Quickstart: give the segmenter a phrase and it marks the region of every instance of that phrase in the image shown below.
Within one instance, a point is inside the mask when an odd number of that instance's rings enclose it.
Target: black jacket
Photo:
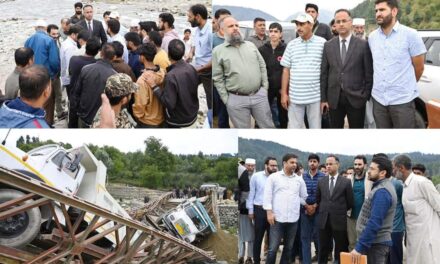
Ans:
[[[240,177],[238,181],[238,207],[240,214],[247,214],[249,213],[247,208],[246,207],[246,201],[245,197],[242,197],[243,193],[249,193],[250,189],[250,183],[249,174],[248,170],[245,170]]]
[[[78,116],[87,124],[92,124],[94,118],[101,105],[101,95],[104,91],[107,79],[112,75],[117,73],[109,62],[102,60],[100,60],[95,63],[83,67],[79,77],[72,92],[73,98],[72,98],[77,109]]]
[[[165,83],[164,90],[157,87],[154,90],[154,94],[158,97],[165,109],[165,121],[169,127],[187,127],[192,125],[196,121],[199,107],[198,94],[198,75],[194,67],[182,60],[181,60],[167,68],[167,72],[164,83]]]
[[[283,42],[280,42],[278,46],[274,50],[269,41],[259,48],[259,50],[266,64],[269,85],[268,96],[270,99],[276,96],[280,93],[282,76],[283,68],[280,64],[282,57],[287,45]]]
[[[92,19],[94,20],[92,20],[93,36],[94,36],[98,37],[101,41],[102,45],[103,44],[107,42],[107,36],[102,24],[100,21]],[[87,23],[85,19],[78,21],[77,25],[80,25],[83,29],[88,30],[88,28]]]

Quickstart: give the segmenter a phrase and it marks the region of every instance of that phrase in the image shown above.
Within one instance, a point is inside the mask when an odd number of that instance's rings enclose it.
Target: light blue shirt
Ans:
[[[283,170],[272,174],[267,178],[264,193],[263,208],[266,210],[272,210],[276,221],[282,223],[293,223],[298,221],[300,213],[300,204],[305,205],[305,201],[308,195],[306,185],[302,177],[295,174],[287,176]]]
[[[264,170],[256,173],[251,177],[250,184],[250,189],[249,196],[246,205],[250,215],[254,213],[254,205],[258,205],[263,206],[264,190],[267,178],[269,177]]]
[[[203,66],[207,64],[211,61],[212,57],[212,28],[211,24],[207,20],[203,28],[201,30],[198,26],[195,31],[195,36],[194,40],[193,45],[195,48],[195,63],[196,67]]]
[[[396,22],[391,32],[387,37],[380,27],[370,34],[368,40],[373,57],[374,77],[372,92],[372,97],[383,106],[403,104],[410,102],[419,95],[414,67],[412,63],[412,57],[418,56],[422,54],[426,53],[426,48],[421,37],[417,33],[417,31],[413,29]]]
[[[321,64],[323,51],[326,40],[320,36],[313,35],[310,39],[306,41],[299,37],[289,42],[280,63],[283,67],[289,68],[290,75],[289,86],[289,97],[291,102],[295,104],[310,104],[320,102],[321,98],[320,91],[320,82]]]

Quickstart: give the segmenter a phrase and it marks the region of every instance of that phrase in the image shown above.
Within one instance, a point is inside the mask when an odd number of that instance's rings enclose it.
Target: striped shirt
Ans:
[[[308,104],[320,102],[320,70],[325,39],[321,37],[313,35],[309,40],[305,41],[300,37],[293,40],[289,43],[284,53],[281,61],[281,65],[290,69],[289,95],[291,103],[298,104]]]

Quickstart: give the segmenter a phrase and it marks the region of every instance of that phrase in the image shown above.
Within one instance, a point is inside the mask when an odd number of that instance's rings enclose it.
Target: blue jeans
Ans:
[[[403,240],[404,232],[392,232],[391,235],[393,245],[390,249],[389,259],[388,263],[391,264],[402,264],[403,262]]]
[[[284,246],[280,262],[280,264],[290,264],[291,260],[291,253],[296,233],[297,226],[297,222],[293,223],[285,223],[275,222],[275,224],[270,227],[270,234],[269,249],[267,257],[266,264],[275,264],[276,260],[276,254],[282,238],[284,242]]]
[[[315,250],[319,250],[319,227],[317,226],[318,212],[312,216],[308,216],[303,212],[301,212],[301,231],[302,253],[302,264],[311,264],[311,242],[313,241],[315,245]]]

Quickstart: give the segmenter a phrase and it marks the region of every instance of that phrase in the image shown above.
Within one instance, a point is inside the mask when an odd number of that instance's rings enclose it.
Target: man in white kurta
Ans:
[[[404,186],[402,198],[402,203],[404,208],[407,237],[406,263],[410,264],[421,263],[440,263],[440,195],[437,191],[432,182],[425,177],[418,176],[411,172],[411,168],[406,168],[402,165],[396,164],[396,158],[398,163],[406,155],[400,155],[394,158],[393,164],[396,176],[402,175],[404,180]],[[400,167],[399,172],[396,171]],[[411,161],[409,159],[409,166]]]

